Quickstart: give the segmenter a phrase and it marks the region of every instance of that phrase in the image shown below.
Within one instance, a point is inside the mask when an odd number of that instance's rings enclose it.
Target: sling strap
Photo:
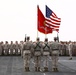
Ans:
[[[45,43],[45,46],[42,48],[45,49],[47,47],[49,50],[50,48],[48,45],[48,43]]]
[[[38,42],[37,44],[36,42],[36,47],[33,49],[37,49],[38,47],[41,48],[40,44],[39,46],[40,42]]]

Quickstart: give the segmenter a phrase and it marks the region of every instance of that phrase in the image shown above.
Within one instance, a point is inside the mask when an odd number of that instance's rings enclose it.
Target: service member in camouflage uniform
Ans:
[[[7,40],[3,46],[4,50],[4,55],[9,55],[9,45]]]
[[[63,54],[62,43],[61,41],[60,43],[60,53],[61,57]]]
[[[14,45],[12,40],[9,46],[10,54],[11,55],[15,54],[14,53],[14,49],[15,45]]]
[[[2,55],[2,43],[0,41],[0,55]]]
[[[28,40],[30,40],[30,37],[27,37],[27,41],[25,43],[23,47],[23,55],[24,63],[25,71],[30,71],[29,68],[31,56],[31,47],[32,43]]]
[[[66,43],[62,42],[62,56],[65,56],[66,54],[66,50],[67,46]]]
[[[42,45],[39,38],[37,38],[35,43],[33,43],[34,53],[34,57],[35,67],[35,71],[40,71],[40,67],[41,59],[42,49]]]
[[[68,46],[70,58],[68,59],[71,60],[72,60],[72,53],[73,45],[71,41],[70,40]]]
[[[18,41],[16,41],[15,44],[15,55],[19,55],[18,51],[19,53],[19,47],[20,47],[18,43]]]
[[[23,48],[24,42],[22,41],[20,41],[20,44],[21,56],[23,59]]]
[[[51,52],[51,47],[49,42],[48,44],[48,39],[46,37],[45,40],[43,44],[43,59],[44,67],[44,71],[48,71],[48,59]]]
[[[72,53],[73,56],[76,56],[76,42],[73,42],[73,46]]]
[[[22,55],[21,54],[22,47],[20,43],[19,42],[18,54],[18,55]]]
[[[65,44],[65,55],[68,56],[69,56],[69,48],[68,47],[69,43],[67,42],[63,43]]]
[[[52,55],[52,71],[58,71],[58,61],[59,57],[58,59],[59,55],[59,43],[57,42],[57,38],[55,36],[54,40],[55,41],[51,43]]]
[[[1,43],[2,55],[4,55],[4,42],[2,40]]]

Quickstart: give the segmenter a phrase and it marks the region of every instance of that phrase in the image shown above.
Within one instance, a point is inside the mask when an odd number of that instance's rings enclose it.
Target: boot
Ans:
[[[27,71],[27,67],[25,67],[25,71]]]
[[[37,67],[35,67],[35,71],[37,71]]]
[[[40,72],[40,67],[38,67],[38,71]]]
[[[30,67],[27,67],[27,71],[30,71],[29,68]]]
[[[30,67],[25,67],[25,69],[26,73],[28,71],[30,71],[29,68]]]
[[[47,72],[48,70],[48,68],[46,67],[44,67],[44,72]]]
[[[55,72],[55,68],[52,68],[52,71]]]
[[[55,71],[58,72],[58,68],[55,68]]]
[[[72,60],[72,58],[69,58],[69,60]]]

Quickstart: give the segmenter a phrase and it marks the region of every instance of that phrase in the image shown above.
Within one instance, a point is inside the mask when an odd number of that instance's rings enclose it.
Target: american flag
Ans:
[[[56,14],[47,6],[46,7],[46,15],[45,22],[46,26],[52,29],[52,31],[55,30],[58,32],[59,32],[60,22],[61,22],[61,18],[58,18]]]

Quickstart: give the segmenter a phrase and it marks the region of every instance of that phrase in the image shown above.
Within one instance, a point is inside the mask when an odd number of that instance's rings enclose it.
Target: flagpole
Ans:
[[[57,39],[59,43],[59,36],[57,31]]]
[[[37,5],[37,39],[38,37],[38,11],[39,5]]]
[[[45,38],[47,38],[47,28],[45,26]]]
[[[37,39],[38,37],[38,29],[37,31]]]
[[[45,29],[45,38],[47,38],[47,28],[45,23],[44,21]],[[45,7],[45,17],[46,15],[46,5]]]
[[[25,36],[24,42],[26,42],[26,33]]]

